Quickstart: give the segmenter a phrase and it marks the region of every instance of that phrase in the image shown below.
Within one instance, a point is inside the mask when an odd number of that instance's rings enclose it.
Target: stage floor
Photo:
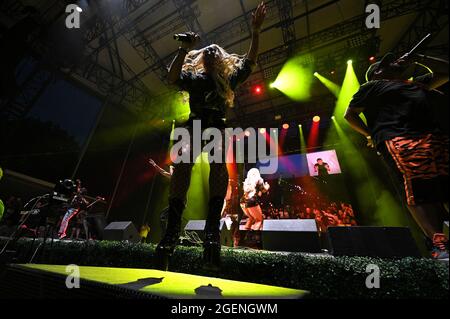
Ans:
[[[308,292],[306,291],[252,283],[229,280],[181,273],[170,272],[148,269],[117,268],[101,267],[79,266],[80,285],[82,289],[83,280],[86,280],[116,286],[146,293],[161,297],[185,299],[219,299],[223,298],[242,299],[240,298],[249,299],[255,298],[260,299],[298,299],[304,297]],[[26,270],[39,271],[67,276],[72,271],[66,271],[67,266],[62,265],[28,264],[14,265]]]

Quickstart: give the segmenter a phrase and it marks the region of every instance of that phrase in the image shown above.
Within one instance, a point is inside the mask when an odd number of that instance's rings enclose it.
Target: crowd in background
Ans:
[[[346,203],[341,203],[332,202],[330,203],[321,202],[317,203],[298,205],[291,206],[287,205],[281,208],[278,208],[270,206],[263,209],[264,219],[315,219],[321,232],[325,232],[328,226],[356,226],[355,214],[351,205]]]

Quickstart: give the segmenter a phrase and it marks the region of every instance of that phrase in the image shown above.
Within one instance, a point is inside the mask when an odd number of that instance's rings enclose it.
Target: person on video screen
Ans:
[[[320,177],[323,177],[328,176],[331,170],[329,164],[323,161],[323,159],[319,158],[318,157],[317,162],[314,166],[314,172],[318,173],[319,178]]]

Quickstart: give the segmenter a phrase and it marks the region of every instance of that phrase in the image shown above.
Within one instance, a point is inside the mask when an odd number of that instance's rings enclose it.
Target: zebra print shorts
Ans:
[[[397,170],[397,176],[401,177],[406,198],[407,205],[415,205],[443,201],[447,201],[448,193],[449,153],[449,136],[430,134],[420,136],[414,137],[398,137],[385,141],[386,149],[390,158],[387,162],[392,169]]]

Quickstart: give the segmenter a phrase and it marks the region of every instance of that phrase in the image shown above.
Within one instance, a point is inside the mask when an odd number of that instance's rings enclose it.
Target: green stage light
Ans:
[[[321,75],[317,72],[316,71],[314,75],[319,79],[321,83],[325,85],[333,95],[337,98],[339,95],[341,89],[338,85]]]
[[[306,153],[307,151],[306,142],[302,126],[300,123],[298,126],[299,128],[300,150],[301,153]]]
[[[273,82],[269,84],[270,89],[271,88],[275,88],[276,87],[274,82]]]
[[[352,60],[348,60],[347,63],[348,65],[349,63],[349,65],[353,63],[353,61]]]
[[[273,86],[290,98],[295,101],[308,101],[311,95],[310,90],[312,84],[313,78],[313,73],[310,67],[305,63],[301,63],[302,57],[298,57],[290,60],[284,65],[273,84]]]
[[[209,277],[173,272],[150,269],[140,269],[84,266],[80,266],[79,271],[82,285],[84,280],[102,285],[110,285],[116,289],[125,289],[131,291],[139,292],[139,296],[146,294],[168,298],[183,299],[185,300],[190,299],[207,298],[211,296],[216,296],[215,291],[220,288],[220,298],[229,299],[239,299],[246,298],[259,299],[263,298],[282,299],[301,299],[307,292],[303,290],[236,281],[213,277]],[[38,271],[46,276],[53,275],[67,276],[67,265],[37,265],[29,264],[18,267],[31,271]],[[206,292],[210,291],[210,293],[204,294],[199,293],[199,288],[203,288]],[[150,279],[155,281],[152,283],[141,285]]]
[[[209,179],[210,167],[208,159],[208,153],[203,152],[195,159],[195,163],[192,169],[190,185],[188,190],[186,207],[183,213],[184,221],[203,219],[207,217],[209,194]],[[183,230],[185,225],[181,225]]]
[[[337,101],[335,110],[334,115],[340,118],[343,116],[354,94],[359,90],[360,84],[358,79],[355,73],[352,63],[348,63],[346,72],[342,86]]]

